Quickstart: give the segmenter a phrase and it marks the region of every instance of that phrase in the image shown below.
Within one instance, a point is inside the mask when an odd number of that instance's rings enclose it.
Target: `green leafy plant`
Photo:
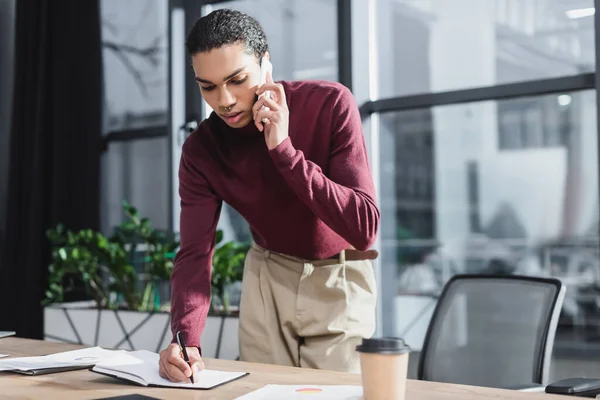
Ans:
[[[60,224],[54,229],[47,230],[47,235],[52,247],[52,260],[49,266],[49,284],[44,302],[45,305],[63,301],[65,292],[73,290],[78,282],[82,282],[86,291],[94,300],[98,308],[123,308],[140,311],[155,310],[160,307],[160,299],[158,293],[158,284],[170,278],[173,266],[174,253],[180,243],[176,240],[167,238],[165,234],[152,228],[151,222],[146,218],[141,218],[136,208],[123,201],[123,208],[126,218],[110,237],[88,229],[72,232]],[[143,279],[139,280],[135,265],[140,265]]]
[[[223,313],[229,313],[230,302],[227,286],[235,282],[242,281],[244,261],[250,246],[249,244],[230,241],[219,245],[223,240],[223,232],[218,230],[216,236],[216,248],[213,257],[213,265],[211,281],[212,293],[211,309],[214,313],[219,305]]]
[[[46,232],[52,248],[52,258],[49,267],[49,284],[43,304],[47,305],[64,301],[65,294],[81,285],[95,302],[97,308],[124,309],[140,311],[161,310],[159,285],[170,280],[172,272],[175,252],[179,245],[179,241],[167,238],[165,234],[154,229],[148,219],[140,217],[137,209],[123,201],[123,210],[126,217],[109,238],[88,228],[75,232],[68,230],[61,224]],[[216,233],[211,284],[211,312],[229,313],[230,304],[227,286],[242,279],[245,256],[249,248],[248,244],[231,241],[223,243],[223,232],[219,229]]]

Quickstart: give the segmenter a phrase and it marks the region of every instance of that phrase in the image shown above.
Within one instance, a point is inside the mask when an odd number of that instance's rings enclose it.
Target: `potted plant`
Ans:
[[[167,238],[166,234],[152,228],[151,223],[147,218],[140,218],[137,210],[125,201],[122,208],[127,218],[110,237],[106,237],[101,233],[86,229],[75,232],[68,230],[60,223],[57,228],[48,230],[47,235],[52,247],[52,261],[49,267],[49,284],[44,302],[45,305],[63,301],[64,293],[74,289],[74,281],[81,282],[87,294],[94,300],[96,309],[122,309],[134,311],[158,311],[160,306],[159,283],[169,280],[173,266],[174,253],[180,243],[176,240]],[[139,290],[142,283],[143,289]]]
[[[243,274],[243,267],[246,255],[250,247],[249,244],[230,241],[223,244],[223,232],[218,230],[216,236],[216,248],[213,257],[213,266],[211,280],[212,295],[211,308],[211,312],[215,314],[233,315],[237,315],[237,311],[236,306],[239,305],[239,298],[234,301],[234,307],[232,308],[231,295],[236,293],[236,284],[241,282]]]
[[[170,306],[169,280],[173,269],[174,256],[179,244],[177,238],[154,229],[148,218],[141,218],[136,208],[123,201],[124,220],[110,237],[86,228],[75,232],[66,229],[62,224],[46,232],[51,245],[52,256],[49,268],[49,282],[44,302],[45,310],[45,339],[134,350],[143,349],[158,351],[166,346],[171,339],[169,314]],[[246,246],[235,242],[222,243],[223,233],[219,231],[216,238],[219,245],[215,250],[212,286],[211,315],[201,341],[216,343],[218,356],[226,317],[231,315],[227,287],[241,278]],[[89,301],[64,303],[66,295],[81,287]]]

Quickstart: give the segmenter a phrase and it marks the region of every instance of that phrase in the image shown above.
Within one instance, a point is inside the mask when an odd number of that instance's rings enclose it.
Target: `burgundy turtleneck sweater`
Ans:
[[[171,316],[173,333],[181,330],[187,346],[199,346],[210,302],[212,256],[214,251],[215,234],[223,200],[238,211],[248,221],[254,241],[265,249],[306,259],[325,259],[351,247],[364,251],[371,247],[377,234],[380,215],[376,204],[375,193],[358,108],[350,91],[341,84],[321,81],[283,82],[289,109],[289,136],[277,147],[269,152],[263,135],[252,122],[243,129],[231,128],[213,112],[184,143],[180,163],[179,176],[181,204],[180,229],[180,246],[171,280]]]

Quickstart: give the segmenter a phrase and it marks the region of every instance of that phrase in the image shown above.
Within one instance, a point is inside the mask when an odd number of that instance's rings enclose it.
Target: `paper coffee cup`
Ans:
[[[360,354],[361,377],[363,388],[364,400],[405,400],[407,375],[410,347],[400,338],[383,337],[379,338],[363,339],[362,344],[358,345],[356,349]]]

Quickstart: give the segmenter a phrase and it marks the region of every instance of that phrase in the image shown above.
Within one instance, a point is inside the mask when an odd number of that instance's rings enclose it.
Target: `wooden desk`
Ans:
[[[248,363],[223,360],[205,359],[206,367],[212,369],[250,372],[249,376],[209,391],[197,390],[150,388],[130,385],[117,380],[84,370],[37,376],[28,376],[0,371],[0,398],[25,399],[55,398],[60,400],[83,399],[98,399],[131,394],[141,394],[162,399],[208,399],[229,400],[257,389],[267,384],[339,384],[360,385],[360,376],[353,374]],[[407,392],[407,400],[481,400],[489,399],[532,400],[559,400],[572,398],[541,393],[531,393],[409,380]],[[12,356],[24,356],[41,355],[77,349],[83,346],[23,339],[13,337],[0,339],[0,354],[8,354]]]

